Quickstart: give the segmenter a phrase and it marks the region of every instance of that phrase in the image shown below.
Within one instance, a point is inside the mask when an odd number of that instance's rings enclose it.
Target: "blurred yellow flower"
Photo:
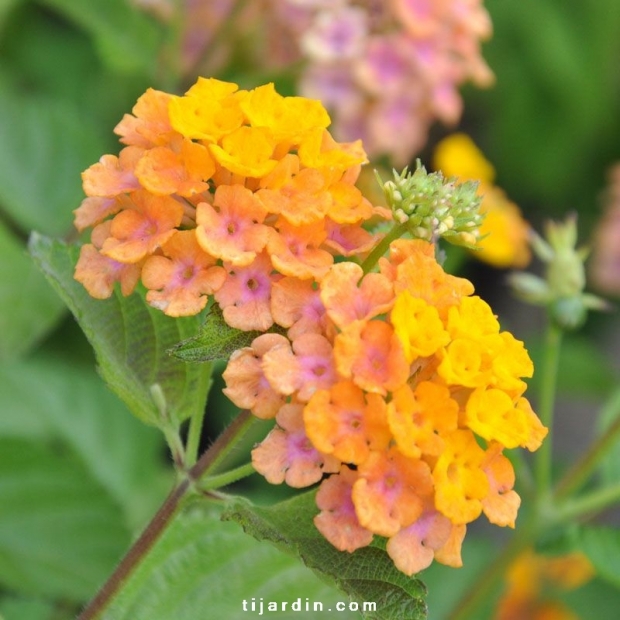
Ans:
[[[441,170],[446,177],[458,177],[460,181],[474,180],[479,181],[478,194],[483,197],[480,211],[486,216],[479,230],[483,238],[478,244],[479,249],[474,252],[474,256],[498,268],[523,267],[529,263],[531,256],[528,244],[529,226],[522,216],[518,206],[511,201],[501,189],[494,185],[495,171],[493,167],[470,137],[462,133],[457,133],[444,138],[435,148],[433,165],[436,170]]]
[[[594,569],[586,556],[578,552],[571,553],[555,557],[548,557],[536,554],[531,549],[518,556],[509,569],[506,576],[507,586],[496,611],[495,620],[568,620],[579,620],[579,617],[549,593],[555,591],[577,589],[594,577]]]

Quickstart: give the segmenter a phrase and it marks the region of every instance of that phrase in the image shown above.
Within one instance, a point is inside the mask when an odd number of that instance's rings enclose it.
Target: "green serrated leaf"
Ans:
[[[580,528],[579,535],[580,548],[586,554],[596,570],[597,575],[619,588],[620,586],[620,530],[607,526],[585,526]]]
[[[262,600],[266,617],[292,620],[313,615],[291,610],[291,604],[300,598],[300,605],[322,603],[324,610],[336,611],[337,602],[347,604],[337,592],[292,558],[279,552],[270,545],[260,543],[245,534],[234,524],[220,522],[220,508],[201,501],[178,514],[160,539],[101,616],[101,620],[202,620],[206,618],[240,620],[258,616],[259,609],[251,610],[252,598],[257,606]],[[359,618],[357,612],[339,611],[337,615],[344,620]],[[277,603],[279,611],[266,612],[269,601]],[[287,603],[285,611],[281,611],[282,602]]]
[[[35,344],[56,325],[65,312],[64,305],[28,256],[25,247],[0,223],[0,359],[7,360],[24,353]]]
[[[363,612],[360,604],[363,617],[372,620],[421,620],[426,618],[425,587],[418,579],[408,577],[397,570],[385,551],[379,545],[362,548],[351,554],[336,550],[315,528],[312,518],[318,511],[315,504],[315,492],[311,491],[269,507],[253,506],[249,501],[240,499],[226,510],[221,518],[238,522],[246,532],[259,540],[269,541],[285,552],[301,558],[304,564],[347,594],[351,599],[359,603],[368,602],[376,603],[376,609]]]
[[[170,354],[187,362],[204,362],[228,359],[233,352],[243,347],[250,346],[253,340],[263,332],[257,331],[244,331],[230,327],[224,320],[221,309],[217,305],[213,305],[206,316],[205,321],[200,327],[198,334],[177,344],[169,349]]]
[[[126,0],[90,0],[86,2],[77,2],[73,0],[40,0],[43,4],[57,11],[83,28],[93,36],[104,62],[113,69],[124,72],[151,71],[154,65],[153,60],[157,55],[157,48],[160,41],[160,27],[146,12],[140,12],[136,6]]]
[[[171,346],[197,331],[199,322],[197,316],[174,320],[149,306],[142,295],[137,293],[125,298],[117,291],[108,300],[97,300],[90,297],[81,284],[74,280],[73,274],[79,251],[79,246],[65,244],[33,233],[30,243],[30,250],[36,262],[73,313],[95,350],[100,372],[111,388],[127,405],[136,416],[146,423],[158,426],[177,425],[205,405],[211,370],[207,365],[187,365],[165,353]],[[164,403],[153,397],[160,392],[164,395]],[[164,421],[161,410],[162,405],[166,409]]]
[[[112,569],[129,541],[129,532],[125,529],[120,508],[88,474],[75,454],[61,446],[17,439],[2,438],[0,442],[0,570],[0,583],[5,587],[24,594],[60,597],[79,602],[93,595],[98,586]]]

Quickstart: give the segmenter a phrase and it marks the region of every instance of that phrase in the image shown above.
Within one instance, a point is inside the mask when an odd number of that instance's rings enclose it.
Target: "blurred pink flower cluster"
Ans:
[[[292,71],[298,95],[323,101],[333,119],[332,134],[340,141],[362,140],[371,158],[386,154],[394,166],[408,165],[425,145],[429,128],[436,120],[453,125],[461,117],[462,105],[459,87],[469,80],[482,87],[493,82],[493,74],[481,56],[481,42],[490,37],[492,25],[482,0],[258,0],[251,2],[240,0],[185,0],[178,4],[184,26],[180,70],[192,81],[196,74],[220,75],[239,74],[268,76],[277,82],[279,74],[288,79]],[[142,8],[159,14],[160,19],[173,22],[178,19],[170,0],[133,0]]]
[[[470,79],[479,86],[490,85],[494,76],[480,54],[481,41],[491,36],[491,22],[481,0],[271,0],[269,4],[277,20],[291,28],[305,62],[298,89],[303,96],[320,99],[329,110],[334,120],[333,133],[344,141],[360,137],[371,156],[387,154],[395,165],[407,165],[425,144],[429,127],[436,119],[451,125],[460,119],[462,102],[458,87]]]
[[[599,291],[611,296],[620,296],[620,162],[613,165],[608,172],[608,184],[604,194],[604,212],[594,233],[594,237],[591,244],[593,250],[589,268],[589,274],[593,284]]]

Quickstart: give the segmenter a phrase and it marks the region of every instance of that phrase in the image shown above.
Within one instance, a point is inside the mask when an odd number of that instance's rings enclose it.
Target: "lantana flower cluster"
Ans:
[[[488,86],[494,77],[481,55],[481,42],[490,37],[492,30],[490,18],[481,0],[466,2],[458,0],[392,0],[384,2],[373,0],[286,0],[270,2],[278,21],[290,29],[307,64],[300,79],[299,89],[302,94],[322,100],[333,115],[336,135],[345,141],[360,136],[370,155],[388,154],[397,166],[406,165],[425,144],[429,127],[436,119],[452,125],[461,117],[462,101],[458,89],[465,82],[471,80],[480,86]]]
[[[331,120],[320,102],[298,97],[281,97],[271,84],[249,91],[239,90],[236,84],[201,77],[182,97],[151,89],[139,98],[131,114],[126,114],[115,129],[125,147],[117,155],[105,155],[83,173],[83,186],[87,197],[75,212],[75,226],[81,231],[93,226],[90,243],[83,245],[75,275],[93,297],[108,298],[118,281],[123,295],[131,293],[140,279],[146,288],[148,303],[173,317],[200,313],[213,294],[229,326],[245,330],[267,330],[273,324],[272,289],[286,278],[301,282],[317,281],[327,273],[336,255],[347,256],[372,247],[375,238],[360,225],[383,209],[373,207],[353,184],[366,157],[360,141],[342,145],[334,141],[326,128]]]
[[[320,511],[314,520],[318,529],[336,548],[350,552],[370,544],[375,535],[388,538],[387,551],[399,569],[411,576],[435,560],[453,566],[461,566],[460,547],[468,524],[484,513],[493,524],[513,527],[521,499],[513,489],[514,470],[503,452],[505,448],[537,449],[547,432],[523,395],[526,385],[522,378],[532,376],[532,363],[522,343],[501,329],[489,306],[474,294],[471,282],[446,274],[436,260],[433,245],[423,240],[399,240],[392,243],[389,256],[379,261],[379,272],[364,273],[359,265],[350,261],[333,264],[316,289],[285,280],[281,281],[277,321],[288,329],[287,335],[265,333],[232,356],[224,375],[228,398],[263,419],[275,418],[276,426],[253,452],[253,466],[271,482],[304,487],[320,482],[316,500]]]
[[[379,238],[361,227],[376,215],[390,219],[390,210],[373,207],[353,184],[366,157],[360,142],[337,144],[326,129],[331,119],[318,101],[278,95],[271,84],[247,92],[228,82],[200,78],[183,97],[149,89],[115,128],[125,146],[118,155],[106,155],[82,174],[86,198],[75,213],[78,229],[92,228],[91,241],[82,247],[74,275],[94,298],[107,298],[118,288],[127,296],[141,279],[148,303],[173,317],[200,313],[210,300],[219,306],[229,327],[262,333],[231,355],[224,376],[229,400],[260,418],[275,420],[274,428],[252,454],[253,466],[271,482],[299,488],[318,484],[316,527],[337,549],[350,552],[370,544],[375,535],[387,538],[387,551],[401,571],[412,575],[434,561],[460,566],[460,547],[468,524],[482,514],[499,526],[514,526],[520,500],[514,489],[514,471],[503,450],[520,447],[536,450],[547,432],[523,395],[533,366],[522,343],[500,328],[496,317],[467,280],[446,274],[436,260],[434,244],[425,239],[394,239],[387,257],[370,260],[392,237]],[[401,216],[417,214],[407,202]]]

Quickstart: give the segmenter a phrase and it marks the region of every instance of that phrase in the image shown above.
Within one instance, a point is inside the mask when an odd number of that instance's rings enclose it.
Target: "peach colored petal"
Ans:
[[[317,389],[328,389],[335,381],[336,375],[332,357],[332,347],[328,340],[319,334],[306,333],[301,335],[294,340],[292,345],[274,347],[263,358],[263,370],[272,387],[281,394],[288,395],[296,394],[296,398],[303,402],[307,401]]]
[[[301,404],[291,404],[282,405],[276,416],[277,425],[261,443],[252,452],[252,462],[256,470],[264,476],[271,484],[280,484],[284,482],[291,487],[300,488],[311,485],[319,481],[325,473],[332,473],[338,471],[341,463],[333,457],[320,454],[312,445],[306,436],[304,430]]]
[[[174,137],[175,133],[170,124],[168,113],[168,104],[172,97],[170,94],[150,88],[138,99],[133,109],[133,115],[125,114],[120,123],[115,127],[114,132],[121,136],[120,141],[126,144],[149,148],[153,146],[164,145]]]
[[[236,267],[224,264],[228,271],[228,275],[224,284],[215,294],[215,299],[223,310],[224,319],[232,327],[244,330],[254,330],[265,331],[271,327],[273,320],[270,309],[271,284],[281,276],[272,276],[272,267],[268,256],[263,253],[258,255],[252,264],[244,267]]]
[[[347,326],[334,340],[334,355],[338,372],[345,378],[351,379],[358,386],[368,391],[384,395],[389,391],[393,391],[405,384],[409,376],[409,365],[406,360],[402,346],[390,325],[382,321],[374,320],[366,322],[356,321]]]
[[[213,206],[207,203],[199,204],[197,210],[197,235],[198,241],[205,251],[235,266],[246,266],[253,262],[257,254],[266,246],[269,236],[269,228],[261,224],[267,213],[251,191],[240,185],[220,186],[216,191]]]
[[[226,277],[225,269],[215,265],[215,260],[201,249],[196,240],[194,231],[177,231],[162,247],[163,256],[152,256],[147,259],[142,270],[142,282],[148,290],[146,297],[148,304],[163,311],[170,316],[188,316],[196,314],[204,308],[208,301],[208,296],[221,287]]]
[[[389,539],[386,549],[398,570],[410,576],[417,573],[426,568],[432,563],[435,551],[443,547],[447,542],[453,526],[447,518],[431,508],[424,511],[420,517],[409,526],[402,529]]]
[[[308,436],[317,449],[326,454],[332,454],[344,462],[359,464],[365,461],[372,449],[381,450],[386,448],[391,437],[385,419],[385,403],[381,397],[375,394],[366,394],[352,383],[343,381],[326,390],[320,390],[314,393],[304,410],[304,419]]]
[[[501,454],[503,447],[500,443],[493,442],[486,451],[486,456],[482,467],[489,481],[489,494],[482,501],[483,511],[491,523],[501,526],[508,526],[514,528],[518,510],[521,501],[519,496],[513,489],[515,478],[514,470],[509,460]]]
[[[100,158],[99,163],[94,164],[82,173],[83,188],[85,193],[89,196],[113,197],[119,194],[133,191],[139,188],[140,184],[134,173],[135,166],[145,151],[141,148],[131,146],[123,148],[118,157],[111,155],[105,155]]]
[[[325,274],[333,263],[333,258],[327,251],[318,248],[325,236],[322,223],[293,226],[284,221],[280,221],[276,223],[277,232],[273,232],[267,245],[267,251],[270,255],[275,268],[284,275],[296,277],[302,279],[311,279],[320,280]]]
[[[81,248],[79,258],[75,269],[74,278],[83,285],[91,296],[97,299],[108,299],[114,291],[114,283],[121,282],[121,291],[124,296],[129,295],[134,289],[139,280],[141,265],[137,264],[126,264],[120,263],[100,253],[94,245],[88,243]]]
[[[326,218],[325,222],[327,234],[324,244],[329,250],[338,255],[347,256],[355,256],[370,251],[376,244],[382,235],[371,234],[359,225],[341,225],[334,222],[330,219]]]
[[[393,450],[382,452],[372,452],[366,461],[358,467],[358,479],[353,486],[352,498],[360,524],[377,534],[383,536],[393,536],[402,528],[411,525],[423,512],[424,500],[432,491],[432,481],[428,465],[422,461],[407,458]]]
[[[238,407],[251,410],[253,414],[262,419],[269,419],[274,417],[279,409],[284,403],[284,397],[273,390],[263,373],[261,365],[262,356],[273,347],[287,342],[286,337],[276,334],[264,334],[254,340],[251,347],[246,347],[235,352],[230,358],[223,375],[226,386],[222,392]]]
[[[353,224],[360,221],[369,219],[373,214],[373,208],[370,202],[363,197],[359,189],[350,184],[342,182],[338,182],[330,186],[329,191],[332,197],[332,201],[327,214],[334,221],[341,224]]]
[[[131,207],[123,210],[113,218],[111,228],[111,237],[106,240],[102,247],[102,253],[120,262],[131,263],[137,262],[152,253],[170,238],[174,233],[176,227],[180,225],[183,214],[183,208],[181,204],[172,198],[161,196],[154,196],[139,189],[131,194],[131,199],[125,202]]]
[[[364,276],[362,268],[358,264],[347,261],[333,265],[321,282],[321,298],[331,319],[341,328],[357,320],[364,321],[388,311],[393,302],[392,284],[381,274],[371,273]]]
[[[372,532],[362,527],[359,523],[351,497],[352,486],[357,477],[355,472],[343,465],[339,474],[331,476],[322,482],[316,496],[316,503],[321,512],[314,518],[315,526],[332,545],[341,551],[352,552],[359,548],[367,546],[372,542],[373,536]]]
[[[78,208],[73,211],[74,215],[74,225],[80,233],[87,228],[98,224],[109,216],[117,213],[122,207],[123,203],[115,198],[97,197],[88,197],[84,199]]]
[[[449,537],[445,545],[439,549],[435,551],[435,560],[445,565],[457,568],[463,566],[463,562],[461,556],[461,548],[466,532],[466,524],[453,524]]]
[[[288,183],[283,185],[276,190],[267,188],[261,189],[256,193],[258,197],[269,212],[280,215],[293,225],[307,224],[322,221],[332,202],[331,194],[325,189],[325,180],[320,171],[308,168],[298,172],[294,177],[290,178]]]
[[[150,192],[159,195],[177,194],[181,196],[190,196],[204,192],[209,189],[208,180],[213,174],[215,170],[215,166],[207,148],[186,139],[182,143],[178,151],[168,147],[155,147],[146,152],[136,167],[136,175],[141,185]]]

